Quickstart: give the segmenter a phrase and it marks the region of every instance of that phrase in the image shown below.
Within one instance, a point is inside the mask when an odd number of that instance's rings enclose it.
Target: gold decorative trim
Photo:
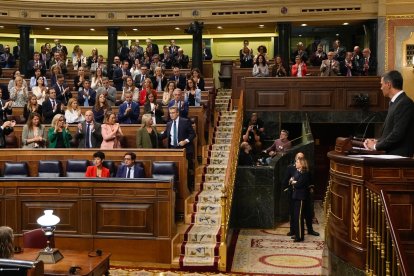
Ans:
[[[356,243],[361,244],[362,244],[362,219],[361,215],[362,203],[361,196],[362,198],[362,190],[361,186],[352,185],[352,214],[351,221],[352,219],[351,234],[351,240]]]

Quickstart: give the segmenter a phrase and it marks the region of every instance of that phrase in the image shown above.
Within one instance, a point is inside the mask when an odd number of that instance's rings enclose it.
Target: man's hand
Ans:
[[[366,139],[363,144],[365,148],[366,149],[371,150],[375,150],[375,146],[377,142],[377,140],[375,139],[373,139],[369,138],[371,139]]]
[[[183,140],[178,143],[180,147],[181,146],[182,147],[186,145],[187,143],[187,141]]]

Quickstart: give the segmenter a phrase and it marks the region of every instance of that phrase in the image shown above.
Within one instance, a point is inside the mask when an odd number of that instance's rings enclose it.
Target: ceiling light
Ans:
[[[3,29],[4,27],[5,26],[0,26],[0,29]]]
[[[217,29],[223,29],[223,27],[221,26],[217,26]]]
[[[345,25],[345,26],[350,24],[347,22],[345,22],[341,25]]]
[[[265,25],[261,24],[260,23],[259,28],[264,28],[264,26]]]
[[[304,27],[308,25],[306,23],[302,23],[301,26]]]
[[[336,36],[339,36],[339,33],[337,33]]]
[[[138,31],[138,29],[136,28],[131,29],[134,31]]]
[[[45,30],[50,30],[50,28],[49,27],[45,27]]]
[[[299,37],[302,37],[302,34],[299,34]]]
[[[177,30],[180,30],[180,27],[176,27],[173,29]]]
[[[94,28],[90,28],[90,31],[95,31],[95,29]]]

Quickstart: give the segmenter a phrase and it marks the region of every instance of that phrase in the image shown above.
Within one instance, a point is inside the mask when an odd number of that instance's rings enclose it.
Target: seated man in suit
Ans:
[[[189,108],[188,102],[182,100],[182,93],[181,89],[177,88],[176,88],[173,93],[173,99],[169,102],[168,107],[169,108],[175,106],[178,108],[179,112],[179,116],[183,118],[187,118],[188,114]]]
[[[96,97],[96,92],[92,89],[90,87],[90,81],[88,80],[84,80],[83,85],[83,89],[81,89],[78,93],[78,101],[80,106],[89,106],[93,107],[95,105]]]
[[[138,122],[139,115],[140,111],[139,107],[139,103],[131,100],[133,96],[131,92],[127,92],[124,94],[125,98],[125,102],[119,106],[118,121],[121,124],[137,124]]]
[[[40,53],[38,52],[34,52],[33,59],[29,61],[27,66],[28,74],[30,77],[34,76],[35,74],[36,69],[40,69],[42,75],[44,76],[46,73],[46,66],[44,61],[40,59]]]
[[[136,158],[136,154],[132,152],[126,152],[124,156],[124,164],[120,165],[118,168],[116,175],[117,178],[144,178],[145,174],[143,168],[135,163]]]
[[[180,90],[185,90],[186,84],[186,78],[180,74],[180,68],[178,67],[174,67],[173,70],[173,75],[168,79],[171,81],[175,81],[176,83],[176,87],[182,89]]]
[[[62,105],[60,101],[55,97],[57,97],[55,89],[51,88],[50,90],[49,88],[49,99],[44,101],[42,104],[42,109],[43,123],[45,124],[49,124],[51,123],[54,116],[58,114],[64,114],[64,112],[62,109]]]
[[[78,148],[100,148],[102,142],[101,125],[100,123],[94,122],[94,116],[92,110],[87,110],[85,113],[85,121],[78,124],[78,129],[76,137],[79,142]]]

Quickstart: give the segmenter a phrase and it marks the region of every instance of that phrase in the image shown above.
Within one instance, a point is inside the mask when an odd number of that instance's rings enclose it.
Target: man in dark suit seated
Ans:
[[[173,97],[175,97],[169,102],[168,107],[169,108],[175,106],[178,108],[179,112],[179,116],[183,118],[187,118],[188,117],[189,107],[188,102],[184,101],[182,98],[182,93],[181,89],[177,88],[176,88],[173,93]]]
[[[195,133],[190,120],[180,117],[178,107],[174,106],[169,107],[169,114],[171,120],[167,123],[165,131],[161,135],[161,139],[168,138],[168,148],[174,148],[178,149],[185,148],[186,150],[186,158],[188,162],[188,187],[190,191],[194,190],[194,147],[192,142],[195,137]]]
[[[5,68],[13,68],[15,65],[16,64],[14,56],[10,53],[10,47],[11,46],[7,45],[4,48],[4,50],[3,54],[0,55],[0,67]]]
[[[180,68],[178,67],[174,67],[173,70],[173,75],[168,79],[171,81],[175,81],[176,83],[177,88],[181,88],[179,89],[184,90],[186,86],[186,78],[180,74]]]
[[[78,129],[76,137],[79,142],[78,148],[100,148],[103,139],[101,132],[101,124],[94,121],[94,113],[90,110],[85,111],[85,121],[78,124]]]
[[[132,152],[126,152],[124,156],[124,163],[118,167],[118,169],[116,175],[117,178],[144,178],[145,174],[143,168],[135,163],[136,159],[136,154]]]
[[[52,87],[49,91],[49,99],[44,101],[42,104],[42,109],[43,123],[46,124],[50,124],[52,121],[53,117],[57,114],[64,114],[64,113],[61,108],[62,103],[58,100],[56,98],[56,92]]]
[[[137,124],[140,111],[139,107],[139,103],[131,100],[133,96],[131,92],[126,92],[125,95],[125,102],[123,103],[119,106],[118,121],[121,124]]]
[[[406,157],[412,157],[414,152],[414,130],[413,126],[414,120],[414,103],[406,94],[402,89],[403,85],[403,78],[400,72],[393,70],[384,74],[381,79],[381,89],[384,96],[390,98],[390,104],[387,116],[382,129],[382,135],[378,140],[370,138],[364,141],[364,145],[366,149],[373,150],[384,151],[388,154],[405,156]]]

